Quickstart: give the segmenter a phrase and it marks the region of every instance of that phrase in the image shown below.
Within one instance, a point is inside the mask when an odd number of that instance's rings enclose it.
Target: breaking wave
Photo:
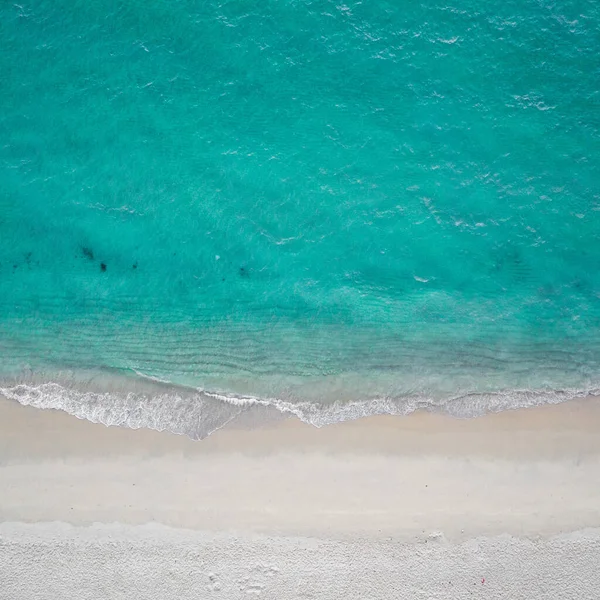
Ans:
[[[306,423],[318,427],[374,415],[406,415],[418,410],[444,413],[459,418],[468,418],[496,412],[545,404],[557,404],[571,399],[600,394],[600,388],[551,390],[509,390],[492,393],[468,393],[443,399],[434,399],[421,396],[394,398],[383,397],[360,401],[327,403],[307,402],[295,402],[274,398],[261,398],[159,384],[156,390],[134,391],[109,391],[85,390],[52,382],[36,384],[19,383],[0,388],[0,394],[23,405],[44,409],[55,409],[64,411],[79,418],[106,425],[126,427],[134,429],[145,428],[185,435],[193,439],[202,439],[248,411],[265,410],[273,415],[278,413],[296,417]]]

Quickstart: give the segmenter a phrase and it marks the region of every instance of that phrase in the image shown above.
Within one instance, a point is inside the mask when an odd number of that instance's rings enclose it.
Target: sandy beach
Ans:
[[[200,442],[156,431],[113,428],[80,420],[59,411],[41,411],[1,399],[0,408],[0,599],[108,598],[246,598],[250,595],[272,598],[598,598],[600,580],[600,412],[600,398],[588,399],[464,420],[422,412],[405,417],[374,417],[317,429],[292,418],[262,426],[234,423]]]

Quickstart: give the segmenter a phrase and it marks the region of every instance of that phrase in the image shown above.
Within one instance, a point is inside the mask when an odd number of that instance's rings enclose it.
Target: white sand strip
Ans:
[[[39,411],[0,399],[0,580],[11,593],[1,600],[84,598],[202,598],[206,597],[241,598],[256,593],[265,598],[599,598],[600,580],[600,490],[600,400],[592,399],[513,412],[464,421],[432,414],[372,418],[317,430],[292,419],[258,429],[228,428],[199,443],[167,433],[108,428],[53,411]]]

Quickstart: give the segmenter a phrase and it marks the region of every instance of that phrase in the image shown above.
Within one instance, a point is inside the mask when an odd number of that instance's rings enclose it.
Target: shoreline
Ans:
[[[60,410],[76,417],[109,426],[120,426],[135,429],[143,428],[186,435],[194,440],[205,439],[232,422],[245,422],[253,424],[263,420],[266,424],[294,417],[305,423],[318,427],[330,426],[365,418],[385,416],[403,417],[413,413],[428,412],[446,417],[469,419],[510,411],[556,404],[600,396],[598,387],[547,389],[507,389],[495,392],[466,392],[452,397],[404,396],[397,397],[375,396],[369,400],[346,397],[340,388],[334,386],[320,401],[290,397],[286,399],[213,392],[156,380],[137,372],[133,375],[91,371],[58,375],[50,381],[45,377],[0,381],[0,396],[34,408]]]
[[[472,453],[517,459],[536,456],[540,458],[571,456],[600,452],[600,444],[595,435],[600,427],[600,396],[503,411],[465,419],[427,410],[418,410],[406,415],[374,415],[318,427],[306,423],[293,415],[265,411],[256,418],[248,413],[241,413],[206,438],[199,440],[191,439],[186,434],[143,427],[134,428],[91,421],[60,409],[25,406],[0,394],[0,450],[2,463],[16,456],[27,459],[75,454],[145,452],[149,447],[189,454],[233,450],[251,454],[311,449],[362,453],[462,455]],[[557,436],[571,443],[555,445]],[[32,437],[30,429],[37,426],[41,431]]]
[[[294,418],[252,427],[235,421],[201,442],[165,432],[109,427],[80,420],[60,411],[35,409],[5,400],[0,401],[0,489],[7,490],[0,501],[0,521],[63,521],[77,525],[113,521],[136,525],[153,522],[180,528],[219,530],[235,529],[263,533],[280,532],[286,535],[375,536],[395,535],[415,540],[432,531],[442,531],[449,539],[504,534],[527,536],[552,535],[600,525],[600,487],[595,481],[600,468],[600,397],[495,414],[466,421],[432,413],[414,413],[406,417],[378,416],[315,429]]]

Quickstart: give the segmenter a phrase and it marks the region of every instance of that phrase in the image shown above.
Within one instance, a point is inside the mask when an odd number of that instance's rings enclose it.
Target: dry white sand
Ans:
[[[429,414],[371,418],[318,430],[291,419],[262,428],[246,429],[232,426],[199,443],[166,433],[108,428],[52,411],[39,411],[0,399],[0,599],[18,600],[78,598],[177,599],[219,597],[232,599],[258,595],[263,598],[455,598],[600,598],[600,399],[592,399],[465,420]]]

